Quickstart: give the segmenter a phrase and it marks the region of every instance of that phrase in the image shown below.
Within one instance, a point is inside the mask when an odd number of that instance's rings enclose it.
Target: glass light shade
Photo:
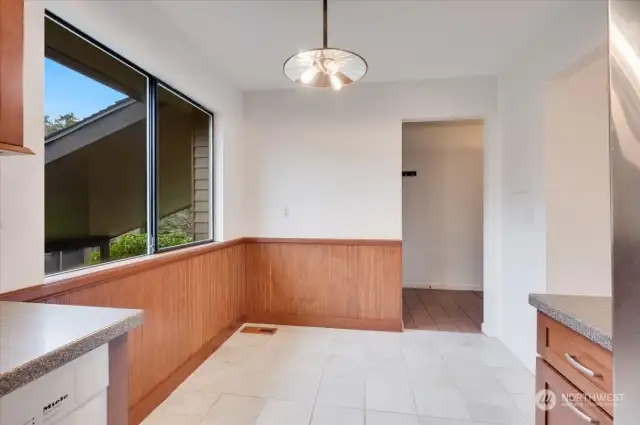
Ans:
[[[303,84],[307,84],[310,83],[315,76],[317,74],[318,70],[315,66],[310,66],[307,70],[303,72],[300,78],[300,80]]]
[[[342,88],[343,85],[341,80],[337,76],[336,74],[330,74],[330,80],[333,90],[338,91]]]
[[[339,89],[363,78],[368,68],[366,61],[359,55],[345,50],[332,48],[322,48],[299,53],[288,58],[284,65],[284,73],[291,81],[307,86],[314,87]]]

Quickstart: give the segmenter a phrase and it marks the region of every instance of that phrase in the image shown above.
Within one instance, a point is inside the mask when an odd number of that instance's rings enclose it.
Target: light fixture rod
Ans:
[[[328,0],[323,0],[323,48],[327,49],[328,45]]]

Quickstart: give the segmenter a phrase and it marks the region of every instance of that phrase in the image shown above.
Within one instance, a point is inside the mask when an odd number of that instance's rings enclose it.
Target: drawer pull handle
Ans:
[[[566,402],[566,406],[577,416],[583,421],[587,423],[596,425],[599,424],[599,421],[592,418],[575,406],[567,399],[569,398],[565,398]]]
[[[578,370],[583,374],[589,377],[596,378],[601,378],[602,374],[598,372],[595,372],[581,364],[577,361],[575,357],[568,353],[565,353],[565,358],[572,366]]]

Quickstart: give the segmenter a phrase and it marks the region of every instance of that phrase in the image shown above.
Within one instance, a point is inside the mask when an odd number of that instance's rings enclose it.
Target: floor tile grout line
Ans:
[[[475,419],[472,417],[468,407],[468,403],[464,396],[463,397],[463,392],[456,381],[449,372],[450,367],[444,359],[444,357],[441,352],[439,348],[435,345],[436,349],[439,353],[443,361],[446,371],[447,369],[447,374],[451,380],[461,400],[464,405],[465,409],[472,424],[476,423]]]
[[[366,425],[366,421],[367,401],[367,385],[369,377],[365,375],[364,380],[364,389],[363,393],[364,397],[364,417],[365,415],[364,421],[365,425]],[[368,371],[367,369],[367,373],[368,375]]]
[[[468,403],[466,399],[462,394],[463,392],[456,382],[456,381],[452,379],[454,385],[460,394],[472,424],[476,424],[476,420],[472,417],[468,407]],[[504,395],[505,393],[515,408],[526,418],[526,413],[521,410],[517,405],[513,399],[512,393],[505,388]],[[502,367],[498,368],[495,368],[488,366],[481,365],[483,368],[498,369],[507,369]],[[449,370],[449,364],[448,366],[445,361],[445,367]],[[487,422],[483,422],[483,424],[485,423]],[[488,425],[491,423],[487,424]]]
[[[413,402],[415,412],[416,420],[417,418],[419,424],[419,413],[417,405],[415,393],[412,387],[411,382],[411,378],[406,360],[404,351],[402,345],[401,347],[401,353],[404,366],[406,374],[407,374],[407,380],[409,387],[409,388]]]
[[[200,423],[203,423],[205,419],[207,416],[218,402],[222,397],[223,393],[219,393],[218,397],[216,399],[213,403],[209,408],[205,414],[200,418]]]
[[[318,387],[311,411],[311,416],[310,414],[308,425],[310,425],[313,420],[313,417],[321,389],[323,380],[324,378],[324,370],[326,366],[326,364],[324,364],[321,371],[320,379],[318,385]]]

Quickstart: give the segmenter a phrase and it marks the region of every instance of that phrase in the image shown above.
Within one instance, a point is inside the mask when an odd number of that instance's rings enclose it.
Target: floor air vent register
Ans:
[[[246,326],[240,331],[243,333],[255,334],[268,335],[273,335],[277,332],[277,328],[263,327],[250,326]]]

